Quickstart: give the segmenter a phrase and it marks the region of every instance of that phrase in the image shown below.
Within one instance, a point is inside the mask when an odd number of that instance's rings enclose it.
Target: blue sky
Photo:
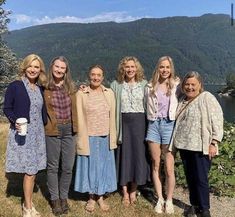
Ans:
[[[19,29],[30,26],[49,23],[70,22],[82,23],[105,22],[109,21],[126,22],[142,18],[158,18],[176,16],[200,16],[207,13],[220,14],[230,14],[231,8],[231,3],[235,3],[233,0],[41,0],[37,1],[33,0],[7,0],[5,5],[2,5],[4,9],[13,11],[10,17],[11,22],[8,26],[10,30]]]

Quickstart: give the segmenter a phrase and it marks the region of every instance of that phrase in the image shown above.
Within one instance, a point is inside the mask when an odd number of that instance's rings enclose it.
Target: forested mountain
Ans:
[[[107,72],[106,77],[110,80],[114,79],[119,60],[124,56],[129,55],[133,55],[139,58],[145,69],[147,78],[150,78],[157,59],[161,56],[165,55],[169,55],[174,59],[177,73],[182,76],[189,70],[196,70],[204,75],[204,78],[207,83],[217,83],[225,81],[226,75],[232,71],[235,71],[235,26],[230,26],[230,17],[227,15],[217,14],[219,15],[207,14],[200,17],[173,17],[157,19],[147,18],[125,23],[117,23],[113,22],[84,24],[72,23],[49,24],[31,27],[11,32],[6,38],[8,45],[20,58],[30,53],[37,53],[42,57],[47,65],[54,56],[64,55],[69,59],[74,79],[84,80],[86,77],[86,72],[89,66],[93,64],[101,64],[106,68]]]

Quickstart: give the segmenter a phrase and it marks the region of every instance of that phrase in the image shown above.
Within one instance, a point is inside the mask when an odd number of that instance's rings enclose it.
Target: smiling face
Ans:
[[[188,78],[184,83],[182,88],[188,100],[195,98],[201,91],[202,85],[195,77],[190,77],[192,78]]]
[[[164,80],[165,80],[171,76],[171,66],[169,61],[167,60],[163,60],[159,65],[158,69],[159,75],[159,79]]]
[[[37,79],[40,74],[41,70],[41,66],[39,61],[37,60],[33,60],[30,64],[26,69],[25,71],[25,75],[31,83],[35,83]]]
[[[91,88],[94,89],[99,88],[102,83],[104,79],[103,71],[100,68],[96,67],[94,68],[92,68],[89,74],[90,84]]]
[[[53,65],[52,68],[52,73],[55,81],[60,81],[64,79],[64,75],[66,74],[66,70],[67,68],[66,63],[58,59],[56,60],[55,60]]]
[[[137,68],[135,62],[132,60],[130,60],[126,62],[124,66],[125,76],[127,82],[133,82],[135,81],[135,77],[137,72]]]

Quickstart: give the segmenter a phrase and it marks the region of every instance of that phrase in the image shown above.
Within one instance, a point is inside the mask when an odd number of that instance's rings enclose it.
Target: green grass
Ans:
[[[71,186],[69,198],[69,203],[71,211],[65,216],[72,217],[80,216],[103,217],[143,217],[147,217],[158,216],[154,211],[153,210],[154,203],[145,198],[143,195],[139,196],[137,204],[135,206],[131,206],[127,208],[122,205],[121,200],[121,195],[117,192],[106,196],[106,201],[110,206],[110,210],[107,212],[102,212],[96,204],[96,211],[91,214],[86,212],[84,208],[86,203],[87,198],[87,194],[80,194],[73,191]],[[0,124],[1,125],[0,130],[0,217],[15,217],[22,216],[21,206],[23,194],[22,186],[22,182],[23,178],[21,174],[5,174],[5,156],[7,139],[9,124],[1,121]],[[47,189],[46,180],[46,174],[44,170],[37,175],[35,187],[33,197],[33,201],[37,210],[41,213],[43,217],[48,217],[53,216],[51,209],[48,202],[49,194]],[[180,216],[180,213],[182,213],[182,209],[179,208],[175,216]],[[148,192],[151,197],[152,195],[152,188]],[[159,216],[166,216],[164,214]]]
[[[167,216],[163,214],[156,214],[153,209],[154,203],[153,189],[150,187],[142,189],[141,194],[138,198],[138,202],[135,206],[131,206],[127,208],[122,205],[120,194],[117,192],[107,195],[106,201],[110,206],[110,210],[107,212],[102,212],[97,205],[95,212],[91,214],[86,212],[84,208],[88,197],[86,194],[80,194],[73,191],[73,181],[72,183],[69,198],[70,211],[68,217],[84,216],[99,217],[138,217]],[[0,217],[13,217],[22,216],[21,206],[23,199],[22,181],[24,177],[20,174],[5,174],[5,155],[9,125],[6,121],[0,120],[0,200]],[[234,181],[234,171],[235,167],[234,163],[235,147],[235,129],[234,124],[230,124],[226,123],[224,140],[220,146],[220,156],[214,159],[212,168],[210,174],[210,184],[215,195],[220,196],[227,196],[234,197],[235,184]],[[52,217],[51,209],[48,202],[49,195],[46,183],[46,171],[42,171],[37,175],[33,198],[33,201],[37,209],[42,215],[44,217]],[[174,196],[175,214],[170,216],[181,216],[183,210],[188,203],[188,192],[180,188],[176,188]],[[184,175],[181,162],[178,157],[176,160],[176,166],[177,184],[185,185]],[[217,210],[218,207],[212,207]]]

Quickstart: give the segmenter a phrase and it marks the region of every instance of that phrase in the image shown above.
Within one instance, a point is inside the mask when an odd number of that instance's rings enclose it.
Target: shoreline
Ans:
[[[221,90],[217,91],[218,95],[220,96],[231,97],[235,97],[235,89],[234,88],[226,87]]]

